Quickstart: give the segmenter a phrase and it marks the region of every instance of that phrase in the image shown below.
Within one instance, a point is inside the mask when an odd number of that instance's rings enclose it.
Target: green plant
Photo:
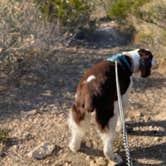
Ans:
[[[130,14],[138,15],[139,13],[139,7],[148,2],[150,0],[115,0],[117,1],[113,1],[112,5],[111,5],[109,13],[109,17],[114,18],[120,20],[120,19],[124,19]]]
[[[72,30],[78,27],[81,27],[89,23],[90,19],[91,9],[92,11],[92,6],[93,6],[91,2],[87,0],[44,0],[42,1],[38,0],[34,0],[34,2],[36,2],[39,7],[39,8],[43,14],[44,18],[45,18],[51,22],[55,22],[60,26],[61,30],[65,28],[67,28],[64,30],[74,31]]]
[[[0,129],[0,143],[5,143],[7,141],[9,134],[9,130],[5,129]]]
[[[163,28],[162,35],[162,40],[163,44],[166,44],[166,27],[164,30]]]
[[[118,18],[116,19],[125,18],[126,17],[129,11],[128,4],[126,1],[127,0],[117,0],[119,1],[114,1],[111,6],[110,9],[109,16],[112,18]]]
[[[26,57],[34,56],[39,55],[46,55],[49,49],[54,46],[58,43],[58,44],[63,40],[63,36],[59,34],[58,29],[55,24],[47,22],[42,19],[40,10],[35,6],[33,0],[3,0],[0,4],[0,33],[0,71],[2,70],[7,74],[11,73],[18,68],[18,63],[19,59],[26,59]]]

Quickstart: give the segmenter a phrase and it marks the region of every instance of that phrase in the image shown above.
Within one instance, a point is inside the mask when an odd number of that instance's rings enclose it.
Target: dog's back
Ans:
[[[81,119],[84,118],[85,112],[91,112],[95,111],[96,113],[96,121],[100,129],[104,129],[108,123],[109,119],[114,115],[113,109],[114,111],[114,103],[117,99],[116,91],[115,74],[115,64],[111,62],[105,61],[103,61],[95,65],[89,70],[87,71],[80,81],[78,85],[76,94],[75,103],[73,107],[73,114],[75,114],[75,119],[79,124],[79,120],[83,120]],[[126,91],[130,83],[130,77],[122,67],[123,66],[119,65],[118,66],[120,82],[121,92],[123,95]]]

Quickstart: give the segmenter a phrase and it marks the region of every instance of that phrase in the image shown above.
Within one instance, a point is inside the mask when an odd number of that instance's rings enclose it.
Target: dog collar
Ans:
[[[118,54],[112,55],[112,56],[107,58],[106,60],[108,61],[115,62],[117,60],[124,66],[125,66],[126,69],[131,73],[132,73],[132,69],[131,65],[128,61],[125,56],[120,53],[116,53]]]

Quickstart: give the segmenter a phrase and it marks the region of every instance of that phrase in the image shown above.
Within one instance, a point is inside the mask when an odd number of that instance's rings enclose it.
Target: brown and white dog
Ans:
[[[105,157],[109,159],[113,160],[118,163],[122,161],[120,156],[112,152],[112,142],[115,137],[115,131],[121,130],[121,125],[120,121],[118,108],[116,87],[115,74],[115,63],[108,60],[103,60],[103,61],[95,65],[86,72],[83,76],[78,85],[77,90],[75,97],[75,101],[69,115],[69,126],[71,130],[72,134],[71,143],[70,141],[69,147],[74,153],[80,149],[81,142],[87,130],[90,126],[90,115],[94,112],[95,116],[95,120],[99,133],[104,145],[103,150]],[[121,53],[121,56],[118,60],[118,74],[121,94],[122,96],[122,103],[125,110],[126,105],[127,107],[128,94],[132,84],[132,80],[131,78],[133,73],[140,71],[142,77],[148,77],[151,73],[151,67],[154,65],[155,61],[152,54],[149,50],[143,49],[137,49],[135,50]]]

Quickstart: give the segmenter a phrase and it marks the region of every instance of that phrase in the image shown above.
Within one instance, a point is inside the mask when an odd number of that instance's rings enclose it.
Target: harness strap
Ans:
[[[109,61],[114,62],[121,56],[123,55],[120,53],[118,53],[113,55],[112,56],[107,58],[106,60]]]
[[[130,73],[131,75],[132,71],[131,66],[127,60],[125,56],[121,55],[123,56],[119,56],[118,59],[120,62],[120,63],[124,65]]]
[[[132,72],[132,67],[130,63],[128,61],[126,57],[127,56],[125,56],[120,53],[117,54],[113,55],[112,56],[107,58],[106,60],[109,61],[114,62],[116,61],[121,62],[119,63],[123,65],[121,66],[125,69],[123,70],[127,70],[131,76]]]

